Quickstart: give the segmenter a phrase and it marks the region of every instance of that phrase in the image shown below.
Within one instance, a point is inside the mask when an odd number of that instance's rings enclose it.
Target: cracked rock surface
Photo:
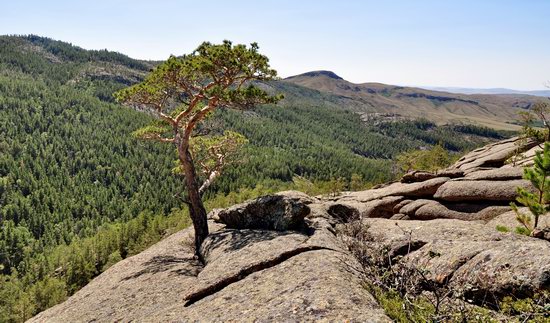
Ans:
[[[376,241],[389,248],[389,254],[400,254],[409,244],[416,247],[400,261],[410,266],[415,266],[426,270],[428,278],[440,283],[444,283],[464,292],[468,295],[475,293],[472,297],[485,295],[498,296],[512,295],[521,296],[531,296],[535,290],[550,289],[550,242],[515,234],[498,232],[493,226],[477,222],[443,219],[428,221],[399,221],[383,219],[367,219],[363,222],[368,231],[375,237]]]
[[[462,158],[454,165],[437,173],[419,172],[407,174],[402,181],[359,192],[346,192],[336,197],[310,197],[302,193],[289,191],[259,198],[222,210],[215,210],[209,214],[210,235],[201,248],[206,264],[202,264],[193,258],[193,252],[185,241],[192,241],[192,228],[186,229],[168,237],[139,254],[119,262],[97,277],[66,301],[37,315],[30,322],[135,322],[256,321],[334,321],[389,322],[388,316],[361,284],[361,279],[348,268],[356,262],[344,247],[336,229],[340,224],[360,219],[364,227],[396,262],[425,269],[427,278],[462,292],[475,302],[489,295],[500,297],[505,295],[528,296],[538,290],[550,290],[550,241],[496,231],[496,225],[503,225],[512,228],[518,224],[508,204],[515,199],[515,186],[530,187],[522,178],[522,165],[530,165],[538,147],[533,141],[518,147],[516,137],[475,150]],[[506,162],[514,152],[523,152],[523,159],[516,160],[516,165]],[[550,226],[550,216],[541,216],[541,226]]]
[[[186,229],[169,237],[137,255],[124,260],[111,267],[66,301],[37,315],[29,322],[86,322],[139,321],[144,322],[177,321],[189,322],[200,321],[313,321],[322,319],[332,321],[391,322],[372,296],[362,287],[360,279],[348,271],[343,264],[355,261],[341,249],[338,239],[331,231],[330,216],[322,210],[309,212],[307,223],[301,223],[305,230],[232,229],[209,220],[212,233],[201,247],[206,259],[205,267],[194,260],[192,251],[182,243],[191,233],[193,229]],[[274,208],[274,212],[285,218],[284,210]],[[293,213],[286,203],[280,203],[281,208]],[[252,208],[242,207],[240,212],[246,212]],[[289,192],[289,196],[296,196],[295,192]]]

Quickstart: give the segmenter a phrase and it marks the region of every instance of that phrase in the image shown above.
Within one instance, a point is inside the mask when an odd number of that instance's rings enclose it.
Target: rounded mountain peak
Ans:
[[[343,80],[343,78],[339,76],[335,73],[331,71],[321,70],[317,71],[313,71],[305,73],[296,76],[316,77],[321,76],[325,76],[330,78],[339,80]]]

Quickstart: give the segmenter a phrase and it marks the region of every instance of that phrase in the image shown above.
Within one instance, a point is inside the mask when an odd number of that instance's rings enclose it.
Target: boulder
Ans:
[[[472,173],[483,171],[487,171],[496,169],[498,168],[492,167],[475,167],[468,169],[463,172],[465,176]]]
[[[441,283],[448,283],[452,289],[463,292],[475,302],[480,302],[487,296],[501,297],[506,296],[531,296],[536,291],[550,289],[550,242],[510,233],[502,233],[481,223],[443,219],[428,221],[400,221],[381,219],[369,219],[364,222],[369,233],[376,237],[377,242],[387,247],[391,256],[404,255],[400,261],[406,265],[424,269],[428,279]]]
[[[490,243],[481,251],[467,261],[455,271],[450,284],[456,289],[461,289],[465,291],[466,297],[479,300],[487,294],[499,298],[506,296],[525,297],[531,297],[537,291],[550,289],[550,242],[526,237],[520,241],[509,242],[504,239],[498,242]]]
[[[522,226],[516,219],[517,215],[514,211],[510,211],[501,214],[497,216],[487,223],[487,227],[494,229],[498,226],[503,226],[508,228],[513,231],[515,227]],[[539,221],[538,228],[545,228],[550,227],[550,213],[539,216]],[[530,214],[530,213],[527,207],[521,207],[517,209],[524,214]]]
[[[229,228],[244,229],[260,229],[284,231],[285,230],[298,230],[302,228],[304,224],[304,219],[310,212],[308,205],[316,200],[303,193],[294,191],[289,191],[271,195],[265,196],[222,210],[217,210],[215,215],[210,216],[216,220],[224,224]]]
[[[336,200],[341,201],[350,201],[367,202],[389,196],[399,196],[420,198],[425,197],[431,197],[441,185],[450,180],[450,177],[438,177],[426,181],[413,183],[394,183],[380,188],[357,192],[349,192],[341,196]]]
[[[437,175],[431,172],[423,171],[411,171],[402,176],[402,177],[400,181],[403,183],[407,183],[420,182],[431,179],[437,177]]]
[[[442,177],[457,178],[462,177],[464,176],[464,172],[459,169],[455,169],[449,168],[451,169],[445,169],[437,171],[436,173],[438,177]]]
[[[405,199],[401,196],[388,196],[380,199],[375,200],[364,203],[364,211],[360,214],[364,217],[373,218],[390,218],[394,213],[394,207]]]
[[[406,205],[414,201],[415,200],[408,199],[404,199],[395,205],[392,211],[393,211],[393,214],[397,214],[400,213],[401,208],[402,208]]]
[[[464,178],[464,180],[486,180],[501,181],[508,180],[521,179],[523,175],[523,168],[517,167],[503,167],[489,170],[483,170],[477,171],[467,174]]]
[[[510,206],[500,206],[487,203],[457,203],[445,204],[432,200],[420,199],[409,203],[400,209],[399,212],[408,216],[409,218],[419,220],[448,219],[455,219],[467,221],[483,220],[487,221],[501,214],[510,210]]]
[[[447,284],[457,270],[470,259],[490,246],[494,246],[496,242],[490,241],[473,241],[466,243],[461,240],[432,240],[423,244],[422,247],[408,255],[405,256],[404,260],[407,264],[416,266],[423,269],[427,278],[440,284]]]
[[[346,223],[355,220],[359,219],[364,211],[365,207],[363,203],[353,202],[347,202],[345,201],[341,203],[332,203],[328,205],[327,209],[327,213],[335,219],[340,223]]]
[[[423,205],[416,210],[413,215],[409,215],[409,218],[421,220],[446,219],[454,219],[468,221],[475,221],[479,220],[486,221],[490,220],[499,215],[510,210],[510,206],[495,206],[491,205],[489,206],[481,204],[464,204],[444,205],[435,201],[431,203]]]
[[[407,243],[409,238],[405,235],[403,230],[412,232],[412,241],[421,242],[425,244],[435,240],[443,239],[448,240],[459,240],[494,241],[502,240],[505,235],[507,240],[523,240],[524,237],[517,235],[510,235],[501,233],[493,228],[489,228],[483,223],[479,221],[464,221],[453,219],[439,219],[428,221],[398,221],[386,219],[362,219],[366,229],[376,237],[391,250],[401,247],[403,243]]]
[[[517,195],[517,187],[529,188],[531,184],[525,180],[493,181],[486,180],[472,181],[465,181],[451,180],[440,186],[433,197],[436,199],[447,201],[514,201]]]
[[[524,152],[537,145],[536,141],[529,140],[520,146],[517,144],[519,139],[518,136],[507,140],[500,141],[475,150],[465,155],[450,168],[459,169],[466,172],[467,170],[478,167],[499,167],[503,166],[506,160],[516,152]]]
[[[536,155],[536,153],[542,151],[543,148],[542,145],[535,145],[535,146],[524,152],[523,152],[512,161],[511,159],[508,164],[503,167],[525,167],[532,166],[534,163],[534,158]]]
[[[382,198],[364,202],[360,202],[345,200],[328,203],[327,213],[336,219],[341,223],[346,223],[363,217],[376,218],[390,218],[394,213],[394,207],[405,199],[401,196],[387,196]]]
[[[459,169],[455,169],[449,168],[451,169],[446,169],[440,170],[436,172],[432,172],[417,170],[410,171],[403,175],[399,182],[403,183],[410,183],[421,182],[438,177],[445,177],[454,178],[461,177],[465,174]]]
[[[418,199],[407,203],[397,210],[397,208],[395,208],[394,212],[397,213],[401,213],[409,216],[414,216],[414,215],[419,208],[425,205],[428,205],[436,203],[435,201],[426,199]]]

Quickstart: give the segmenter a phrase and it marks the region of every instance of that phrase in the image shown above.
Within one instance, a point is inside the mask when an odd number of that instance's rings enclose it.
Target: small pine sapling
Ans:
[[[540,216],[550,211],[550,207],[547,202],[550,202],[550,172],[550,142],[545,142],[543,151],[537,153],[534,159],[534,167],[524,169],[524,173],[523,177],[531,182],[535,189],[534,192],[524,188],[519,187],[517,190],[518,193],[517,202],[529,208],[530,214],[520,212],[517,205],[512,201],[511,206],[515,212],[517,221],[524,227],[520,227],[515,230],[519,233],[530,235],[538,226]]]

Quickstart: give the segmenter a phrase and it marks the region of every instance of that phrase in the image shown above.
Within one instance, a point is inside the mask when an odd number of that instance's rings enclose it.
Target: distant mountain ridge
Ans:
[[[526,95],[530,95],[544,97],[550,97],[550,90],[537,90],[527,91],[517,90],[505,88],[473,88],[451,87],[440,87],[420,86],[420,88],[437,91],[443,91],[452,93],[465,94],[503,94]]]
[[[458,123],[464,123],[481,125],[499,129],[515,130],[519,128],[515,123],[518,112],[527,109],[535,102],[542,99],[540,97],[522,94],[511,94],[501,95],[481,94],[471,95],[429,90],[419,88],[390,85],[379,83],[366,83],[356,84],[345,80],[332,71],[314,71],[285,78],[283,82],[291,83],[332,95],[338,104],[360,114],[364,120],[370,120],[374,117],[385,116],[409,119],[426,118],[439,124]]]

